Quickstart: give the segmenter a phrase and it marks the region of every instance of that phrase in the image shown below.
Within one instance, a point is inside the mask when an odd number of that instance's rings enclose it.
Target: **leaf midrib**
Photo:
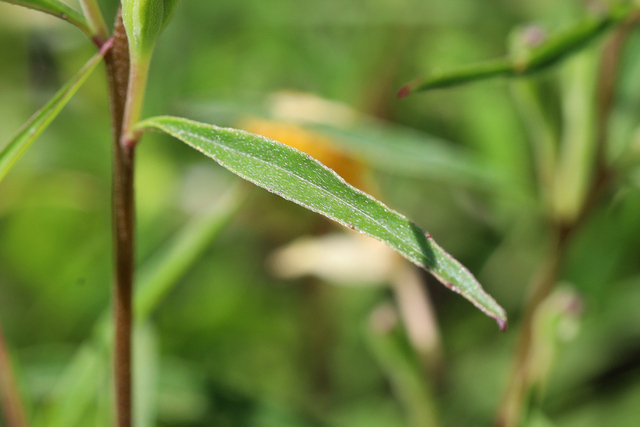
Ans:
[[[211,140],[186,130],[179,131],[204,142],[210,142],[225,150],[227,150],[276,168],[294,177],[298,178],[304,182],[320,190],[329,195],[337,198],[342,204],[352,208],[382,227],[387,233],[404,243],[409,243],[414,251],[417,251],[412,241],[399,238],[394,234],[392,230],[368,213],[353,205],[336,194],[318,185],[314,182],[308,179],[278,165],[254,156],[235,148]],[[318,162],[319,165],[329,172],[334,174],[343,184],[347,184],[345,180],[333,171],[325,166]],[[369,197],[359,189],[353,187],[354,190],[362,195],[369,200],[375,203],[379,203]],[[385,206],[390,211],[410,224],[409,220],[391,209]],[[429,270],[433,270],[437,261],[436,260],[428,259],[434,266],[429,266]],[[303,154],[304,153],[290,146],[289,148]],[[194,147],[205,154],[201,147]],[[346,225],[343,221],[339,221],[342,225]],[[313,211],[318,211],[309,206]],[[415,259],[420,259],[413,254]],[[225,128],[217,128],[221,130],[225,130]],[[372,237],[368,233],[364,233]]]

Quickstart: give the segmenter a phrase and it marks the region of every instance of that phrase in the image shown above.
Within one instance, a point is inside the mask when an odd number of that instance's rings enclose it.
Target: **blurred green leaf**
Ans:
[[[520,116],[528,135],[531,146],[532,157],[537,175],[539,197],[545,207],[550,207],[553,202],[553,192],[557,159],[557,149],[559,137],[557,133],[546,114],[540,96],[541,91],[539,85],[532,79],[514,80],[510,87],[515,106]]]
[[[332,143],[355,159],[361,160],[374,169],[400,176],[434,180],[484,190],[496,190],[504,178],[498,171],[483,164],[468,150],[452,142],[415,129],[350,110],[339,104],[330,102],[320,98],[311,98],[325,104],[336,115],[350,114],[357,118],[340,123],[320,119],[316,117],[300,118],[282,117],[254,102],[243,104],[236,104],[218,101],[190,102],[181,107],[182,114],[191,116],[203,121],[210,121],[233,127],[243,128],[243,118],[248,116],[300,125],[330,138]],[[292,98],[299,96],[302,104],[310,95],[286,95]],[[300,109],[305,110],[301,104]]]
[[[100,373],[105,371],[104,367],[107,363],[106,349],[100,349],[93,345],[83,345],[76,354],[73,362],[68,368],[57,384],[45,407],[39,409],[32,421],[31,425],[35,427],[58,427],[78,425],[88,406],[96,396],[95,392],[100,381]]]
[[[136,327],[134,337],[133,364],[133,383],[134,387],[133,394],[135,425],[141,427],[153,427],[156,423],[158,408],[157,394],[159,371],[159,361],[160,357],[157,339],[157,334],[153,327],[149,323],[145,323]]]
[[[384,304],[377,307],[372,313],[369,320],[366,336],[371,352],[389,380],[395,393],[403,405],[409,421],[409,425],[413,427],[433,427],[438,425],[436,410],[430,383],[421,368],[417,356],[403,331],[399,325],[398,316],[393,306],[389,304]]]
[[[0,0],[9,3],[18,5],[32,9],[38,10],[55,16],[67,21],[73,24],[86,34],[91,37],[91,32],[87,23],[83,15],[79,12],[68,6],[64,3],[58,0]]]
[[[459,69],[435,74],[424,79],[413,82],[406,85],[399,91],[398,95],[401,99],[413,92],[445,88],[472,82],[500,76],[511,76],[515,75],[512,62],[507,59],[499,59],[491,61],[460,67]]]
[[[350,154],[377,169],[402,176],[431,179],[455,183],[481,189],[494,188],[501,178],[498,173],[482,165],[473,158],[469,152],[446,141],[425,133],[397,125],[388,124],[380,121],[367,120],[356,126],[343,129],[324,125],[314,127],[331,138],[335,143]]]
[[[153,257],[142,265],[139,282],[134,299],[136,321],[143,323],[185,272],[202,254],[236,212],[244,198],[245,193],[236,187],[232,187],[212,203],[212,207],[201,215],[191,219],[187,225],[177,233],[174,238]],[[76,421],[82,416],[94,395],[91,390],[95,387],[95,382],[85,381],[86,376],[93,376],[97,372],[101,372],[106,364],[99,361],[106,360],[111,338],[110,329],[110,312],[106,310],[97,320],[90,338],[83,343],[62,374],[47,406],[39,411],[33,425],[37,426],[58,426],[77,425]]]
[[[214,202],[209,210],[196,218],[192,218],[176,236],[156,254],[141,266],[139,276],[139,285],[136,290],[134,302],[137,321],[144,321],[158,305],[179,279],[187,270],[201,255],[230,220],[237,211],[245,197],[246,192],[236,187],[232,187],[219,199]]]
[[[430,272],[447,287],[461,294],[487,315],[495,319],[502,330],[506,327],[506,313],[482,287],[468,270],[435,243],[432,237],[402,215],[390,209],[379,201],[349,185],[334,172],[308,155],[278,142],[240,130],[218,127],[173,117],[155,117],[139,123],[137,129],[141,131],[158,130],[168,133],[215,160],[223,166],[245,179],[282,197],[329,218],[345,226],[380,240],[414,263]]]
[[[612,7],[610,13],[600,16],[587,18],[566,30],[553,35],[541,44],[533,47],[526,51],[518,53],[516,58],[510,57],[462,67],[456,70],[435,74],[408,84],[401,88],[398,95],[402,98],[413,92],[444,88],[499,76],[514,77],[535,73],[541,71],[566,59],[586,46],[592,41],[616,24],[626,19],[635,9],[631,7],[620,6]]]
[[[51,123],[66,104],[82,85],[98,64],[112,44],[108,42],[103,45],[100,51],[85,64],[82,68],[48,103],[32,116],[29,120],[3,148],[0,152],[0,179],[1,181],[4,177],[35,140],[47,127]]]

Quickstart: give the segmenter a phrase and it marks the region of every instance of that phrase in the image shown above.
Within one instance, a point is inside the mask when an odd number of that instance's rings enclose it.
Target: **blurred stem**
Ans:
[[[545,114],[538,90],[537,84],[534,79],[522,79],[513,81],[510,87],[516,106],[520,112],[524,125],[530,136],[539,186],[540,198],[547,212],[552,205],[552,197],[554,185],[554,172],[556,168],[557,156],[557,136]]]
[[[88,22],[91,32],[93,33],[92,40],[99,46],[108,39],[108,31],[100,8],[96,0],[80,0],[81,7]]]
[[[0,402],[2,406],[2,411],[7,427],[25,427],[28,425],[20,392],[16,382],[9,353],[3,335],[2,329],[0,327]]]
[[[331,372],[331,355],[329,351],[335,338],[335,329],[333,323],[333,319],[329,314],[327,308],[331,306],[330,300],[332,289],[325,285],[314,277],[304,278],[300,287],[302,302],[304,308],[302,314],[303,330],[307,331],[308,335],[305,340],[305,346],[303,350],[304,364],[309,372],[314,405],[314,410],[320,413],[327,411],[330,406],[332,393]]]
[[[112,190],[114,255],[115,261],[115,277],[113,289],[113,317],[115,322],[114,357],[115,395],[117,427],[131,427],[131,340],[132,318],[132,297],[134,262],[134,147],[120,145],[121,143],[130,63],[127,36],[123,25],[120,11],[118,11],[114,31],[114,45],[110,53],[105,56],[109,85],[114,153],[113,168],[113,186]]]
[[[568,239],[570,235],[570,229],[558,227],[552,232],[553,238],[548,252],[548,257],[542,266],[538,276],[534,281],[532,292],[528,301],[522,324],[520,328],[514,360],[514,365],[512,369],[508,385],[498,412],[497,423],[498,427],[514,427],[520,425],[523,409],[530,384],[532,363],[531,359],[534,334],[534,320],[537,312],[542,303],[550,294],[558,280],[561,266],[565,256]]]
[[[594,169],[596,153],[596,92],[594,87],[597,81],[596,66],[596,56],[594,50],[586,50],[567,63],[561,71],[561,87],[563,122],[562,136],[555,177],[555,186],[553,219],[566,224],[573,224],[582,210],[594,179]]]
[[[222,197],[214,199],[207,211],[189,219],[181,230],[177,232],[168,244],[162,248],[141,266],[134,297],[134,322],[144,323],[188,269],[196,262],[224,228],[233,218],[246,199],[248,192],[248,183],[243,182],[227,191]],[[94,325],[92,334],[76,352],[72,360],[68,363],[47,400],[50,404],[36,412],[32,424],[34,426],[76,426],[90,404],[92,388],[103,369],[103,355],[108,355],[112,340],[111,316],[106,312],[99,317]]]
[[[375,309],[370,317],[367,333],[368,342],[372,352],[391,384],[394,393],[400,401],[407,415],[409,427],[436,427],[438,423],[433,396],[430,383],[424,380],[419,363],[402,329],[399,325],[397,313],[391,304],[383,304]]]
[[[560,269],[565,259],[568,240],[592,210],[610,181],[611,175],[606,162],[607,129],[614,97],[621,53],[630,30],[640,21],[640,12],[636,11],[617,28],[611,40],[606,44],[600,61],[596,105],[597,103],[595,145],[595,164],[586,196],[576,215],[569,218],[560,218],[553,228],[553,243],[546,262],[543,266],[539,278],[535,281],[533,293],[528,303],[520,331],[512,374],[501,406],[499,410],[497,425],[503,427],[519,426],[523,412],[523,408],[531,383],[531,365],[534,318],[542,303],[552,291],[559,278]]]
[[[580,220],[584,217],[584,214],[590,210],[613,177],[607,161],[608,124],[614,100],[622,53],[629,34],[640,21],[640,10],[635,10],[616,30],[606,45],[600,61],[599,78],[600,83],[598,88],[596,145],[594,182],[591,191],[586,200]]]
[[[423,372],[425,381],[434,382],[442,378],[444,363],[441,340],[436,317],[431,299],[417,269],[403,260],[394,272],[392,278],[392,288],[399,312],[406,329],[408,338],[416,352]]]

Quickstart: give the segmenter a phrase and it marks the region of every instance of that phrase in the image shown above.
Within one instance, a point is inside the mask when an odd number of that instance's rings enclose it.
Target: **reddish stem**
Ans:
[[[0,401],[2,405],[2,410],[7,427],[25,427],[28,425],[21,396],[21,395],[14,376],[10,357],[3,335],[1,328],[0,331]]]
[[[114,29],[114,46],[105,59],[108,77],[112,122],[113,146],[113,186],[112,191],[114,256],[115,260],[115,277],[113,289],[113,317],[115,324],[114,351],[114,363],[116,418],[118,427],[130,427],[132,422],[132,372],[131,368],[132,352],[131,348],[132,324],[132,299],[134,264],[134,228],[135,216],[134,193],[134,148],[122,146],[121,141],[130,63],[127,38],[119,10]]]

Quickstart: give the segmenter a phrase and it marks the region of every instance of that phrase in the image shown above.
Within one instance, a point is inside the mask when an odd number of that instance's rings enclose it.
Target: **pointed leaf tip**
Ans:
[[[411,89],[409,85],[405,85],[399,90],[397,95],[399,99],[402,99],[406,97],[411,93]]]
[[[482,287],[475,277],[461,264],[436,243],[430,235],[399,213],[389,208],[369,195],[349,185],[333,171],[306,154],[276,141],[240,130],[218,127],[174,117],[155,117],[139,123],[136,127],[139,131],[159,130],[175,137],[206,155],[239,176],[267,190],[348,227],[383,242],[410,261],[428,271],[446,286],[460,294],[488,316],[496,320],[501,329],[506,328],[506,312]]]

